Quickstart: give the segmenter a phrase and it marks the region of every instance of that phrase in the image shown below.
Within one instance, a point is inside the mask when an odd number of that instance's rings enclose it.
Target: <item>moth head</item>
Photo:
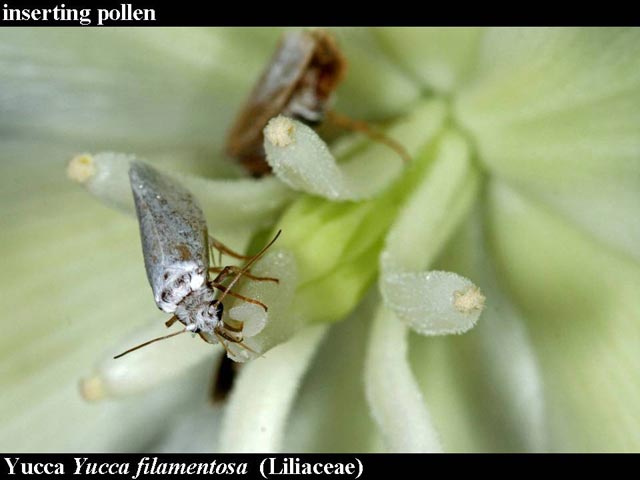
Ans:
[[[214,322],[218,322],[222,320],[223,313],[224,309],[222,302],[217,300],[213,300],[215,301],[210,302],[207,307],[206,314],[210,320],[210,321]]]

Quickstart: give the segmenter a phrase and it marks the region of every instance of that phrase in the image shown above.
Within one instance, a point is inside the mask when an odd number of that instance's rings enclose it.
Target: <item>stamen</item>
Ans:
[[[72,158],[67,167],[67,176],[72,180],[82,184],[86,182],[96,174],[96,166],[93,157],[89,154],[80,154],[73,158]]]
[[[477,311],[482,311],[485,303],[486,297],[481,293],[479,288],[475,286],[472,286],[464,290],[454,292],[454,300],[453,302],[454,306],[460,313],[467,314]]]
[[[397,273],[384,275],[381,290],[385,306],[395,313],[397,317],[417,332],[424,335],[438,335],[464,333],[475,325],[483,309],[485,297],[481,293],[478,287],[466,278],[452,272],[433,271],[414,273]]]
[[[278,147],[286,147],[295,142],[294,134],[296,127],[292,120],[283,116],[279,116],[270,120],[265,128],[264,132],[266,140]]]
[[[253,229],[261,225],[270,225],[285,204],[297,194],[276,178],[268,177],[260,180],[246,179],[208,179],[165,171],[161,169],[163,173],[176,179],[196,196],[207,215],[207,221],[216,225],[216,234],[228,227],[236,230],[245,225]],[[85,154],[74,157],[67,166],[67,174],[69,178],[81,184],[89,193],[108,206],[119,210],[131,215],[135,215],[135,210],[128,173],[131,161],[136,160],[135,156],[121,153],[101,152],[93,155]]]
[[[80,392],[83,398],[88,401],[97,401],[105,398],[106,394],[104,386],[102,380],[99,376],[95,375],[84,379],[82,379],[80,383]]]
[[[419,105],[408,115],[390,128],[383,138],[393,138],[393,145],[402,147],[402,158],[389,147],[389,142],[370,141],[362,142],[350,152],[341,156],[344,161],[338,162],[329,147],[312,128],[296,120],[281,116],[272,119],[264,130],[265,137],[264,146],[267,161],[277,177],[292,188],[333,200],[360,200],[369,198],[381,192],[404,172],[406,164],[403,158],[416,158],[435,136],[443,124],[445,111],[443,103],[432,101]]]
[[[179,375],[201,362],[204,358],[213,356],[222,357],[222,349],[201,341],[194,341],[186,335],[180,335],[158,347],[143,348],[117,360],[113,360],[114,354],[120,353],[130,346],[135,345],[166,332],[164,325],[158,318],[146,326],[141,326],[131,335],[124,338],[120,344],[106,351],[96,365],[80,383],[79,387],[82,397],[89,401],[97,401],[109,398],[120,398],[145,391],[171,378]],[[181,329],[175,333],[182,333]]]

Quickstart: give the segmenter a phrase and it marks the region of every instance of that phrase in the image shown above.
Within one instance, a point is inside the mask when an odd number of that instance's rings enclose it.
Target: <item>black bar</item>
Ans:
[[[267,25],[272,26],[351,26],[355,25],[378,26],[382,25],[497,26],[540,26],[545,25],[568,26],[603,25],[639,25],[640,15],[611,5],[607,9],[585,6],[565,10],[538,2],[529,4],[520,3],[495,9],[482,2],[462,4],[447,2],[393,2],[388,4],[372,3],[356,3],[346,6],[345,2],[318,0],[243,2],[206,2],[191,0],[170,1],[136,0],[100,0],[93,2],[73,0],[0,0],[0,27],[19,26],[76,26],[80,27],[113,26],[245,26]],[[44,19],[42,10],[51,10]]]
[[[334,478],[428,478],[441,475],[446,472],[456,476],[469,472],[475,477],[482,473],[513,478],[525,472],[529,475],[547,475],[552,472],[571,471],[574,477],[583,472],[592,475],[611,472],[611,468],[636,467],[638,460],[638,455],[530,454],[437,454],[265,454],[18,454],[2,454],[0,472],[9,477],[98,478],[109,477],[136,480],[207,477],[234,478],[287,478],[304,476]]]

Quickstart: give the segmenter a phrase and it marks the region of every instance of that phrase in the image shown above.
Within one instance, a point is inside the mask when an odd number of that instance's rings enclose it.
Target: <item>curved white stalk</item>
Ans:
[[[236,382],[224,415],[220,437],[218,443],[221,452],[273,452],[279,450],[287,417],[302,378],[314,354],[328,329],[328,325],[319,325],[305,329],[289,341],[278,346],[267,353],[261,358],[257,358],[243,368]]]
[[[365,376],[366,396],[374,418],[382,432],[388,450],[394,452],[438,452],[442,451],[438,435],[433,425],[423,397],[410,369],[407,354],[407,341],[408,329],[396,319],[394,314],[381,305],[375,317],[370,339],[365,367]]]

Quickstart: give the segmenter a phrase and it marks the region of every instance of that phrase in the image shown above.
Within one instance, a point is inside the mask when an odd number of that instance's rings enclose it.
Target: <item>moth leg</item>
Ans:
[[[218,289],[224,293],[250,303],[258,305],[262,307],[266,311],[268,311],[268,307],[263,303],[255,299],[244,296],[234,292],[230,290],[225,286],[214,281],[209,284],[213,287]]]
[[[403,146],[398,142],[364,121],[353,119],[347,116],[334,111],[330,111],[326,113],[326,118],[335,125],[341,128],[362,133],[373,140],[384,144],[396,152],[406,164],[411,162],[411,157]]]
[[[221,253],[224,253],[230,256],[238,259],[247,260],[252,258],[252,256],[243,255],[234,251],[213,237],[209,235],[209,243],[211,248],[215,248],[217,250]]]
[[[176,315],[175,315],[170,318],[170,319],[165,322],[165,326],[168,328],[172,326],[178,319]]]
[[[222,282],[228,275],[233,273],[235,274],[239,273],[242,269],[236,266],[227,266],[223,267],[213,267],[209,268],[209,272],[214,273],[220,273],[214,280],[214,282]],[[260,281],[271,281],[279,284],[279,279],[272,277],[267,277],[255,276],[247,272],[243,272],[242,275],[253,280]]]

